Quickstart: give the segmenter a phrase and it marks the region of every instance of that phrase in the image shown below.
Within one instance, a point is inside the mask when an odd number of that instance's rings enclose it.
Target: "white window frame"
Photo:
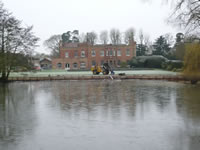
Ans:
[[[57,68],[60,69],[62,68],[62,63],[58,62],[60,63],[57,63]]]
[[[109,56],[109,51],[107,49],[106,53],[106,56]]]
[[[91,51],[91,56],[94,57],[96,56],[96,51],[94,50]]]
[[[65,68],[70,68],[70,64],[68,63],[66,63],[65,66]]]
[[[86,68],[86,63],[85,62],[81,62],[80,65],[80,67],[81,69]]]
[[[113,56],[115,56],[116,52],[115,54],[115,50],[113,50]]]
[[[117,50],[117,56],[121,56],[121,50],[119,50],[121,49]]]
[[[130,49],[126,49],[126,56],[130,56]]]
[[[78,63],[77,63],[73,63],[73,67],[75,69],[79,68],[78,67]],[[74,67],[75,64],[76,64],[76,67]]]
[[[78,57],[78,51],[76,51],[78,50],[74,51],[74,57],[77,58]],[[77,55],[75,55],[76,53]]]
[[[105,50],[101,50],[100,52],[100,56],[104,57],[105,56],[104,51]]]
[[[65,58],[69,58],[69,52],[65,52]]]
[[[81,57],[84,58],[85,56],[85,51],[83,49],[81,52]]]
[[[113,51],[111,50],[109,50],[109,56],[113,56]]]

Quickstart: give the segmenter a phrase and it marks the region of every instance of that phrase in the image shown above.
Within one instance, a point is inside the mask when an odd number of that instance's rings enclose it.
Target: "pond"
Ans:
[[[200,146],[200,85],[194,85],[163,81],[157,81],[135,80],[117,81],[103,80],[101,81],[64,81],[42,82],[16,82],[5,85],[0,85],[0,150],[67,150],[65,149],[74,150],[140,150],[197,150]]]

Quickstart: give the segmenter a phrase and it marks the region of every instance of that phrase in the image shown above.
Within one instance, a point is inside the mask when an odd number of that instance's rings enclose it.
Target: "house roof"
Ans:
[[[50,62],[53,61],[49,58],[44,58],[40,59],[40,63],[41,62],[46,60]]]

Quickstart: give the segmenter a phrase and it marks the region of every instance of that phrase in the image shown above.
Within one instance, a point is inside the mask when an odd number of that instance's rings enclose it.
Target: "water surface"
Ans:
[[[161,81],[130,80],[124,81],[115,81],[106,80],[102,81],[65,81],[43,82],[17,82],[6,85],[0,85],[0,150],[67,150],[134,150],[199,150],[200,144],[200,85],[192,85],[180,83]]]

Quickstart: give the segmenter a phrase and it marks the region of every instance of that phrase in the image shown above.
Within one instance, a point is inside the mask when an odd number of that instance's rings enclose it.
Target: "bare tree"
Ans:
[[[88,32],[86,36],[86,40],[89,44],[94,45],[96,42],[98,38],[98,36],[93,30],[92,32]]]
[[[127,44],[129,44],[129,42],[133,42],[135,38],[135,29],[134,28],[130,28],[125,31],[124,42]]]
[[[164,37],[169,45],[171,46],[172,45],[175,43],[173,35],[172,35],[169,33],[168,33],[164,35]]]
[[[169,20],[172,20],[173,23],[180,25],[180,26],[185,28],[187,32],[199,32],[200,26],[200,1],[198,0],[180,0],[172,1],[172,0],[170,1],[175,5],[174,10]],[[171,19],[172,17],[173,19],[173,20]]]
[[[140,56],[148,54],[146,53],[149,52],[151,51],[151,45],[152,45],[150,41],[150,38],[148,34],[144,34],[142,30],[139,31],[138,40],[138,44],[136,46],[136,50],[137,56]]]
[[[44,41],[43,45],[48,48],[51,52],[51,56],[54,58],[58,58],[59,57],[60,43],[61,39],[61,35],[52,35],[50,38]]]
[[[168,20],[172,23],[179,26],[184,28],[187,32],[188,33],[199,33],[200,25],[200,0],[163,0],[162,3],[165,2],[171,3],[172,7],[173,5],[174,10],[171,15],[170,15]],[[151,1],[149,0],[143,0],[144,2],[147,1]]]
[[[145,34],[144,37],[144,45],[149,46],[151,42],[150,41],[150,36],[147,34]]]
[[[114,29],[114,28],[110,30],[110,39],[112,44],[116,45],[121,43],[121,33],[119,29]]]
[[[103,44],[107,44],[108,42],[108,32],[105,30],[101,32],[100,35],[100,42]]]
[[[6,82],[8,79],[11,69],[12,68],[17,66],[19,62],[17,55],[23,55],[26,59],[26,54],[27,54],[31,51],[33,51],[36,46],[37,42],[39,39],[34,35],[32,31],[33,27],[32,26],[28,27],[24,27],[21,25],[21,21],[20,21],[13,16],[10,12],[4,8],[2,3],[0,1],[0,81]]]
[[[79,42],[82,43],[86,42],[86,34],[85,33],[81,33],[79,36]]]
[[[139,40],[140,44],[143,44],[144,42],[144,34],[142,30],[140,30],[139,35]]]

